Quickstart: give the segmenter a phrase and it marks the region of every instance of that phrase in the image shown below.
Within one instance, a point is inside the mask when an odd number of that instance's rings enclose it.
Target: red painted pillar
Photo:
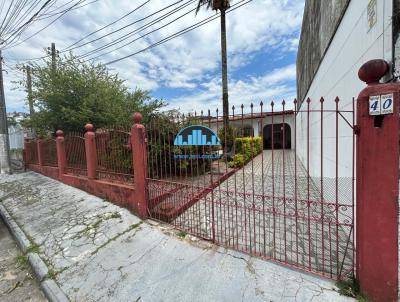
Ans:
[[[134,175],[135,193],[134,202],[133,206],[138,212],[137,214],[142,218],[146,218],[148,215],[148,199],[147,176],[147,150],[146,146],[147,144],[146,131],[144,126],[140,124],[142,119],[142,115],[136,112],[133,115],[134,124],[131,129],[131,144],[132,150]]]
[[[360,94],[357,101],[357,148],[356,181],[357,185],[356,196],[356,252],[357,274],[361,289],[371,301],[380,301],[384,302],[397,301],[398,297],[398,231],[399,163],[399,127],[400,83],[379,84],[379,80],[389,70],[386,62],[382,60],[372,60],[362,66],[359,72],[359,78],[369,85]],[[384,114],[390,104],[388,100],[393,99],[393,113]]]
[[[94,128],[92,124],[86,124],[85,127],[86,131],[85,136],[85,149],[86,157],[87,169],[87,173],[88,179],[96,179],[97,163],[97,159],[96,146]]]
[[[43,140],[40,138],[38,138],[36,142],[37,142],[37,148],[38,160],[38,164],[39,166],[43,166]]]
[[[62,180],[62,177],[65,173],[66,165],[67,161],[66,160],[65,143],[64,138],[64,134],[62,130],[58,130],[56,133],[57,138],[56,138],[57,158],[59,173],[59,179]]]

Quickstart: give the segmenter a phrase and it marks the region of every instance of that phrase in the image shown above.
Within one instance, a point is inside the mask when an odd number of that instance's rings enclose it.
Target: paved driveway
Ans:
[[[336,199],[335,191],[336,179],[324,178],[322,190],[320,178],[308,178],[306,169],[291,150],[272,152],[266,150],[253,160],[174,221],[175,225],[187,231],[209,239],[215,238],[218,243],[246,252],[274,259],[319,272],[324,272],[330,277],[353,269],[353,246],[351,178],[338,179],[338,195]]]

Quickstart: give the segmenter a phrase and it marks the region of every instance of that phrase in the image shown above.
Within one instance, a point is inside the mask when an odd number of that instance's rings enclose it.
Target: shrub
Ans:
[[[243,167],[244,163],[244,159],[242,154],[235,154],[232,160],[232,161],[229,162],[228,165],[230,168],[238,168]]]
[[[226,140],[225,137],[225,128],[223,127],[218,130],[218,136],[221,142],[223,149],[225,149],[225,140],[227,144],[227,151],[229,152],[232,148],[236,135],[237,129],[231,125],[228,125],[228,129],[226,133]]]
[[[253,158],[262,152],[262,141],[261,137],[257,137],[253,138],[249,137],[243,138],[236,138],[235,142],[236,144],[235,153],[236,153],[232,160],[228,166],[237,168],[242,166],[247,163]]]

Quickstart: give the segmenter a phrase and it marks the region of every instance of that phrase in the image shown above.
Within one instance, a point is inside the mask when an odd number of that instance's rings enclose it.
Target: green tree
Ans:
[[[220,22],[221,26],[221,51],[222,73],[222,86],[223,108],[223,118],[224,128],[227,128],[229,124],[229,111],[228,88],[228,80],[227,55],[227,49],[226,26],[226,11],[230,6],[230,0],[199,0],[196,13],[197,13],[204,4],[207,8],[207,9],[211,8],[214,10],[219,10],[221,14]]]
[[[115,125],[127,126],[132,124],[131,114],[136,111],[141,112],[144,118],[144,123],[158,114],[158,110],[164,106],[163,102],[150,97],[149,92],[139,89],[130,92],[123,80],[119,79],[118,75],[113,74],[103,65],[91,62],[87,63],[81,61],[71,53],[57,59],[57,70],[53,73],[51,58],[45,60],[43,65],[36,64],[31,66],[33,70],[32,79],[32,96],[35,108],[35,114],[25,121],[24,126],[36,129],[38,134],[43,134],[61,129],[66,132],[73,131],[82,131],[85,124],[90,122],[97,128]],[[26,85],[21,82],[22,86]]]

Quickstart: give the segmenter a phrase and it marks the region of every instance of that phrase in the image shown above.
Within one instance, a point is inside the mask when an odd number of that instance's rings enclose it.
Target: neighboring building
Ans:
[[[9,142],[10,146],[10,150],[20,150],[24,148],[24,138],[28,136],[28,131],[22,127],[20,123],[29,116],[25,113],[21,112],[9,112],[6,116],[14,122],[8,126]]]
[[[307,106],[304,102],[307,98],[311,98],[310,109],[320,109],[319,98],[324,97],[324,109],[335,109],[335,97],[340,97],[339,110],[353,110],[353,100],[366,85],[358,77],[358,71],[362,64],[372,59],[383,59],[391,64],[391,72],[383,81],[391,81],[394,76],[400,75],[400,41],[399,36],[400,0],[333,0],[329,1],[313,0],[306,0],[303,22],[297,61],[297,83],[299,106],[300,110],[304,110]],[[335,135],[335,114],[327,114],[324,118],[324,145],[328,147],[324,149],[324,166],[326,170],[326,176],[333,176],[335,172],[335,148],[329,148]],[[351,152],[352,140],[352,130],[349,126],[339,128],[342,143],[344,137],[348,137],[339,147],[339,176],[351,176],[352,160]],[[320,154],[320,129],[313,126],[310,130],[310,138],[312,142],[310,153],[315,154]],[[306,146],[300,142],[304,139],[305,115],[301,115],[297,118],[299,138],[299,146]],[[310,162],[310,175],[318,176],[320,168],[320,159]],[[299,148],[299,156],[304,161],[307,150]],[[320,116],[316,114],[311,116],[311,124],[315,123],[320,120]],[[349,113],[346,117],[351,122],[353,116]]]
[[[7,117],[13,119],[16,123],[20,123],[22,120],[26,119],[29,115],[27,113],[21,112],[8,112],[7,115]]]
[[[24,139],[25,135],[24,130],[20,124],[16,124],[18,125],[10,126],[8,127],[9,139],[10,146],[10,150],[19,149],[23,149],[24,147]]]
[[[272,140],[274,143],[274,149],[292,149],[294,140],[294,118],[293,111],[286,111],[284,112],[270,112],[249,114],[239,115],[234,117],[230,116],[230,125],[234,126],[238,131],[239,136],[248,137],[255,136],[253,137],[263,136],[263,149],[272,149]],[[216,119],[215,118],[210,121],[211,129],[216,132],[223,127],[223,122],[222,118]]]

